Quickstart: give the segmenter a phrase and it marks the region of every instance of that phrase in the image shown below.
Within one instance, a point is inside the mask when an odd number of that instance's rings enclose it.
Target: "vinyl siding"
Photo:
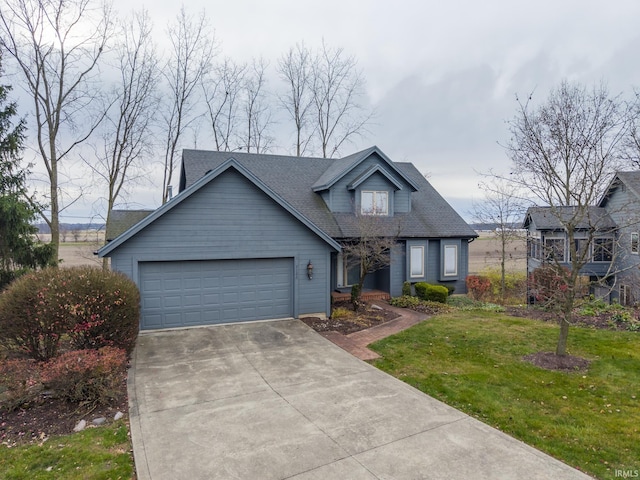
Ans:
[[[237,171],[230,169],[220,175],[172,209],[164,214],[114,250],[111,254],[113,268],[126,274],[138,283],[137,263],[141,261],[236,259],[292,257],[294,264],[294,315],[310,313],[329,313],[329,254],[334,249],[290,214]],[[314,266],[313,281],[307,278],[307,265],[310,260]]]
[[[375,165],[381,164],[388,169],[385,163],[375,155],[373,155],[357,166],[331,187],[331,201],[329,206],[333,212],[349,213],[354,211],[354,204],[359,210],[360,206],[359,197],[359,192],[363,190],[385,190],[389,192],[390,212],[408,212],[410,207],[411,187],[403,179],[398,176],[393,176],[402,184],[403,188],[394,193],[395,187],[380,173],[376,173],[362,183],[357,187],[355,196],[353,191],[347,188],[353,181],[370,168]]]

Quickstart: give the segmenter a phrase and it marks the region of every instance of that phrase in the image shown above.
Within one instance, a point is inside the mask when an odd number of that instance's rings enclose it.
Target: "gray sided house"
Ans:
[[[591,293],[607,301],[617,301],[626,305],[637,303],[640,299],[640,260],[639,256],[640,244],[640,172],[619,172],[614,175],[597,206],[589,207],[581,221],[575,224],[574,241],[574,252],[585,248],[587,252],[587,260],[580,272],[592,282]],[[571,251],[568,234],[565,227],[575,212],[574,207],[531,207],[527,212],[523,226],[527,231],[527,269],[529,273],[545,263],[552,261],[570,267]]]
[[[640,225],[640,170],[630,172],[618,172],[613,178],[598,205],[606,210],[616,224],[615,280],[614,288],[611,295],[612,299],[618,299],[621,304],[632,305],[640,302],[640,249],[639,245]]]
[[[189,150],[183,152],[178,195],[153,212],[138,211],[134,216],[119,210],[107,230],[109,242],[97,252],[101,257],[110,257],[112,269],[125,273],[137,283],[141,291],[142,314],[141,329],[154,329],[315,315],[330,315],[331,291],[347,290],[358,281],[359,267],[342,253],[342,243],[359,241],[363,224],[375,227],[377,235],[396,238],[396,246],[390,250],[389,265],[368,277],[364,288],[381,290],[393,296],[401,295],[402,283],[423,281],[453,286],[458,293],[464,293],[468,267],[468,245],[477,235],[437,192],[412,164],[392,162],[377,146],[340,159],[306,158],[272,155]]]

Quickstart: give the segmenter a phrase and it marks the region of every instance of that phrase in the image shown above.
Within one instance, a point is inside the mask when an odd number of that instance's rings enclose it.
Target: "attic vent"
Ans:
[[[213,171],[213,169],[210,169],[205,172],[205,176],[209,174],[209,173]]]

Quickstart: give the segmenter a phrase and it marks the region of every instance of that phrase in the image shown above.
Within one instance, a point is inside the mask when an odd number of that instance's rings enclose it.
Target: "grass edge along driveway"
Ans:
[[[10,480],[83,479],[102,480],[129,479],[133,477],[134,471],[128,427],[123,419],[109,425],[87,429],[75,434],[50,437],[38,444],[21,445],[9,448],[0,445],[0,478]]]
[[[600,478],[621,478],[623,474],[640,477],[640,334],[636,332],[621,332],[572,327],[569,336],[569,354],[588,358],[592,363],[587,371],[569,373],[545,370],[523,361],[523,356],[540,351],[554,351],[558,333],[557,325],[490,312],[476,311],[461,311],[433,318],[398,334],[372,344],[371,348],[383,357],[373,362],[375,366],[428,394],[590,475]]]

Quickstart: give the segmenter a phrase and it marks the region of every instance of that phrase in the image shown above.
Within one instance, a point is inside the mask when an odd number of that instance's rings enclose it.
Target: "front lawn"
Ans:
[[[38,444],[23,445],[9,448],[3,446],[0,452],[0,478],[9,480],[66,479],[129,479],[133,477],[133,463],[127,425],[122,420],[110,425],[97,428],[89,428],[76,434],[63,436],[53,436]]]
[[[600,330],[575,327],[569,333],[569,353],[592,361],[588,370],[567,373],[545,370],[524,361],[523,356],[542,351],[554,351],[559,327],[548,323],[482,311],[458,311],[436,317],[403,332],[375,343],[369,347],[383,356],[373,364],[428,394],[557,458],[597,478],[615,478],[616,471],[640,472],[640,333]]]

